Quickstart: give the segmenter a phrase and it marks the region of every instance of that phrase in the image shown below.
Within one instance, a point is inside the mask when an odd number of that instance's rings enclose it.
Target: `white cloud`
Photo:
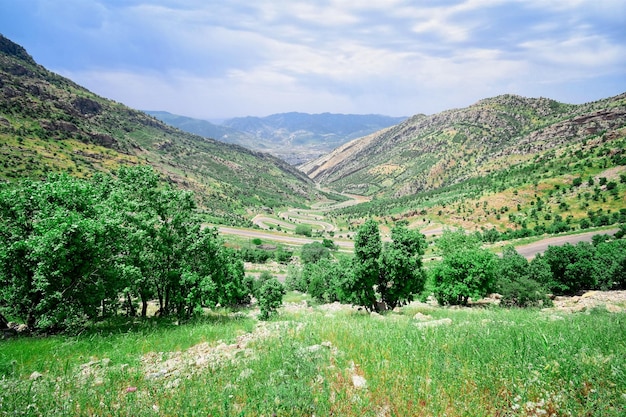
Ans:
[[[626,35],[623,30],[626,5],[622,0],[514,0],[457,0],[414,2],[399,0],[358,1],[352,0],[284,1],[266,0],[188,1],[73,1],[76,11],[60,6],[57,14],[50,1],[41,0],[53,28],[63,27],[73,39],[71,49],[65,50],[62,38],[50,45],[50,58],[61,71],[100,94],[139,108],[162,109],[197,117],[212,118],[286,111],[376,113],[407,115],[419,112],[433,112],[464,105],[491,95],[511,92],[524,95],[539,94],[565,101],[585,95],[579,91],[582,79],[595,94],[620,93],[626,90]],[[57,60],[75,54],[84,56],[84,60]],[[604,85],[602,90],[591,87],[596,80]],[[588,95],[590,101],[601,97]]]

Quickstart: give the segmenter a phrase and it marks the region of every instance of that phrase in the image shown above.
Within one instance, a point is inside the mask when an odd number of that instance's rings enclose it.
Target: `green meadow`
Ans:
[[[169,319],[150,318],[132,323],[125,319],[72,336],[16,337],[0,341],[0,416],[18,415],[65,416],[508,416],[623,416],[626,409],[626,314],[612,313],[601,307],[575,313],[531,309],[475,308],[443,308],[414,303],[380,316],[341,304],[318,305],[299,293],[288,293],[278,315],[268,322],[257,321],[258,310],[218,311],[182,324]]]

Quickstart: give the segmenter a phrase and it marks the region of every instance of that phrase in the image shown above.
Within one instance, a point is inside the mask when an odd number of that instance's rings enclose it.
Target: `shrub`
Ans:
[[[324,258],[330,257],[330,250],[321,243],[317,242],[311,242],[313,243],[303,245],[301,252],[301,261],[306,264],[307,263],[315,263]]]
[[[527,260],[522,256],[517,253],[513,247],[508,247],[503,250],[502,258],[498,262],[497,272],[498,276],[495,289],[502,297],[502,305],[507,306],[526,307],[540,305],[545,305],[550,301],[547,296],[545,287],[540,283],[531,277],[531,269]]]
[[[260,320],[267,320],[276,313],[277,309],[282,305],[285,288],[276,278],[272,277],[264,282],[259,291],[259,296],[258,301],[260,309]]]
[[[310,237],[312,236],[312,226],[307,224],[300,224],[296,226],[295,230],[295,234]]]
[[[592,289],[596,287],[598,274],[597,265],[594,259],[594,249],[592,245],[588,243],[581,242],[575,246],[568,243],[562,246],[549,246],[544,255],[544,257],[550,268],[552,275],[551,280],[548,284],[550,289],[556,294],[574,294],[582,290]]]

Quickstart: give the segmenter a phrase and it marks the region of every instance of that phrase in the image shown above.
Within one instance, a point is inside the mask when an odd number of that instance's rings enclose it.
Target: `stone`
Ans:
[[[363,389],[367,388],[367,381],[364,377],[354,374],[356,375],[352,375],[352,379],[353,385],[356,389]]]
[[[34,381],[39,379],[44,376],[40,373],[36,371],[35,371],[30,375],[29,379]]]
[[[619,306],[612,304],[606,304],[605,307],[608,312],[613,313],[621,313],[624,309]]]
[[[429,321],[421,322],[417,322],[413,324],[418,328],[435,327],[443,325],[451,325],[453,321],[449,318],[443,318],[443,319]]]
[[[426,315],[420,312],[418,312],[413,316],[413,320],[419,321],[422,322],[426,321],[430,321],[433,319],[432,316]]]

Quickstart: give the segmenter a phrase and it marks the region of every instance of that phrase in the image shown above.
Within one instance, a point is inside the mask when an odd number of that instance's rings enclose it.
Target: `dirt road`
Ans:
[[[252,238],[257,238],[293,245],[302,245],[318,241],[321,239],[315,239],[303,237],[297,237],[277,232],[273,232],[257,230],[232,228],[233,227],[224,227],[220,226],[218,229],[220,233],[227,235],[234,235],[254,239]],[[352,241],[336,239],[332,241],[341,248],[339,249],[353,250],[354,245]]]
[[[591,242],[594,235],[599,234],[607,234],[612,235],[616,233],[619,229],[612,229],[604,231],[597,231],[573,235],[559,236],[547,238],[536,242],[525,245],[517,246],[516,247],[517,252],[528,259],[534,258],[538,253],[542,253],[550,246],[560,246],[569,243],[574,245],[580,242]]]
[[[590,232],[581,234],[550,237],[539,241],[524,245],[516,246],[516,251],[528,259],[534,258],[538,253],[542,253],[550,246],[559,246],[566,243],[575,244],[582,242],[591,242],[594,235],[599,234],[612,234],[616,233],[618,229],[609,229],[611,230]],[[250,238],[257,238],[298,246],[320,240],[303,237],[297,237],[283,233],[246,229],[242,229],[227,227],[218,227],[219,232],[226,235],[235,235]],[[353,241],[347,240],[341,240],[337,239],[333,241],[341,249],[345,251],[352,251],[354,247]]]

